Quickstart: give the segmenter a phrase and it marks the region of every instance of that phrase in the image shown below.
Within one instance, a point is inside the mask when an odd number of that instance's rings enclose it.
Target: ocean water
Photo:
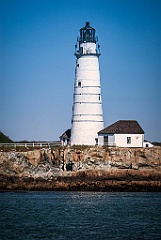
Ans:
[[[45,240],[49,239],[60,240],[78,240],[76,239],[83,240],[109,240],[113,239],[118,240],[136,240],[141,239],[152,240],[161,239],[161,193],[149,193],[137,192],[133,193],[113,192],[57,192],[0,192],[0,239],[5,240],[9,239],[16,240],[28,240],[41,239]]]

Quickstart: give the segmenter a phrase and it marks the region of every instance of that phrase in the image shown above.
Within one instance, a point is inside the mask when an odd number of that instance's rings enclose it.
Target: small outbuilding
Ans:
[[[150,142],[146,140],[144,140],[143,147],[148,148],[155,146]]]
[[[71,130],[72,129],[70,129],[66,130],[59,138],[60,138],[60,145],[62,146],[66,146],[70,144]]]
[[[105,145],[109,146],[128,147],[143,147],[144,139],[144,132],[143,130],[137,121],[133,120],[120,120],[98,132],[98,145],[102,146]]]

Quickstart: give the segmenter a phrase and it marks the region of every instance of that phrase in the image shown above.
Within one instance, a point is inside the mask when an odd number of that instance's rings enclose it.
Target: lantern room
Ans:
[[[79,41],[80,43],[87,42],[95,42],[95,44],[97,40],[95,36],[95,29],[91,27],[90,28],[90,23],[88,22],[86,22],[86,26],[85,27],[80,29],[80,36]]]

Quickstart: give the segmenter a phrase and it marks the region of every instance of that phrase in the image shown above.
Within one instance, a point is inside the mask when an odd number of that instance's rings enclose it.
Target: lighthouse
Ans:
[[[103,114],[101,93],[100,74],[99,66],[100,46],[98,43],[98,39],[95,34],[95,29],[91,27],[89,22],[86,22],[86,26],[80,29],[80,35],[77,39],[77,42],[75,46],[76,65],[75,70],[75,75],[74,92],[73,99],[72,116],[71,139],[71,145],[94,145],[98,144],[98,137],[97,133],[104,128]]]

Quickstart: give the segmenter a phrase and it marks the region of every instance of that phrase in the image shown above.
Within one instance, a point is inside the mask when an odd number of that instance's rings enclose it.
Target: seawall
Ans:
[[[70,190],[103,191],[161,191],[161,147],[145,148],[137,148],[99,147],[88,147],[83,149],[83,147],[68,147],[66,148],[47,148],[23,151],[19,151],[14,149],[9,151],[1,150],[0,155],[0,190]]]

